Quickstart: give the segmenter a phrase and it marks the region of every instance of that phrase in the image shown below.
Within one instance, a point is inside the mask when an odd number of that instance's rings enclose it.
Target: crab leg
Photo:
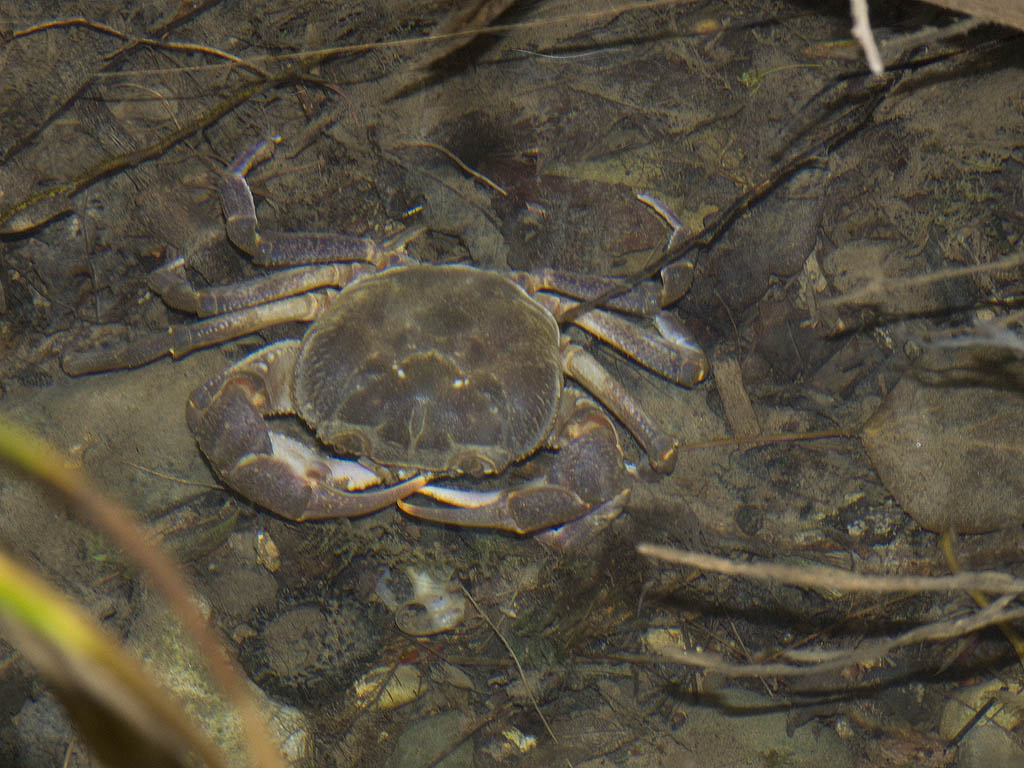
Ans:
[[[320,313],[324,296],[315,294],[304,294],[217,316],[196,323],[172,325],[166,331],[146,334],[123,346],[90,349],[66,354],[61,363],[65,371],[72,376],[124,368],[136,368],[168,354],[177,359],[194,350],[246,335],[281,323],[311,321]]]
[[[434,486],[420,487],[419,492],[442,502],[448,506],[424,506],[401,500],[397,504],[403,511],[418,518],[455,525],[498,529],[525,534],[577,521],[595,510],[601,510],[604,524],[614,518],[627,497],[630,481],[625,469],[615,428],[601,410],[588,398],[571,398],[562,406],[552,445],[558,452],[548,472],[541,478],[516,488],[493,492],[474,493]],[[613,515],[607,503],[616,500],[619,504]]]
[[[294,367],[300,342],[292,340],[271,345],[240,361],[193,392],[186,407],[187,422],[204,454],[226,483],[245,497],[285,518],[297,521],[360,516],[383,508],[423,487],[428,480],[418,475],[394,485],[366,491],[351,490],[381,481],[359,465],[327,457],[297,441],[269,429],[264,417],[295,412],[288,386],[288,372]]]
[[[706,377],[708,366],[704,352],[669,313],[659,313],[655,318],[655,331],[644,329],[626,319],[602,310],[595,309],[585,312],[572,322],[597,338],[614,347],[650,370],[676,383],[692,388]],[[577,302],[548,294],[538,294],[533,297],[557,318],[573,307]]]
[[[693,281],[694,263],[689,259],[684,258],[670,263],[660,270],[662,285],[660,300],[662,308],[673,304],[689,291]],[[683,237],[689,234],[689,229],[661,199],[649,193],[638,193],[637,199],[652,209],[669,226],[672,232],[662,254],[671,251]]]
[[[660,313],[653,319],[659,335],[645,331],[622,317],[599,310],[592,310],[580,316],[574,322],[593,336],[618,349],[657,373],[682,386],[693,387],[705,378],[708,368],[706,357],[703,351],[670,313]]]
[[[412,231],[394,240],[380,244],[369,238],[333,233],[260,233],[252,193],[245,176],[254,166],[270,157],[280,137],[261,140],[237,156],[222,174],[218,186],[225,218],[225,230],[230,241],[253,258],[254,263],[264,266],[280,266],[357,261],[367,262],[380,269],[385,265],[390,254],[401,249],[419,231]]]
[[[184,259],[178,258],[153,272],[148,279],[149,289],[160,295],[166,304],[176,309],[203,317],[208,317],[250,307],[323,288],[341,288],[359,276],[373,272],[375,268],[362,262],[338,263],[304,266],[273,273],[235,284],[196,289],[186,278]]]
[[[616,380],[587,352],[577,345],[569,343],[562,349],[563,370],[600,401],[622,422],[643,448],[654,471],[669,474],[675,466],[678,444],[675,439],[662,432],[642,408]]]
[[[532,295],[540,291],[551,291],[580,300],[588,300],[597,298],[609,290],[621,287],[622,282],[618,279],[592,275],[586,275],[547,268],[535,271],[515,273],[509,276]],[[627,313],[647,316],[658,312],[661,308],[660,298],[661,290],[652,282],[642,282],[623,293],[611,298],[604,306]]]

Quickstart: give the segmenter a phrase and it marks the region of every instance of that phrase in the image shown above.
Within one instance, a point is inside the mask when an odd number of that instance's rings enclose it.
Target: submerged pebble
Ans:
[[[415,700],[422,693],[423,687],[420,671],[413,665],[405,664],[391,667],[378,667],[370,670],[355,683],[353,688],[356,700],[361,708],[379,710],[390,710]]]

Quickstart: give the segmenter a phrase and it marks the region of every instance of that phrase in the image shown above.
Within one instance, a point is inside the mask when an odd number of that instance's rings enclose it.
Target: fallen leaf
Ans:
[[[951,529],[961,533],[978,533],[1008,528],[1024,522],[1024,399],[1019,391],[990,387],[924,384],[909,374],[901,380],[863,429],[862,440],[884,485],[901,506],[923,528],[938,532]]]

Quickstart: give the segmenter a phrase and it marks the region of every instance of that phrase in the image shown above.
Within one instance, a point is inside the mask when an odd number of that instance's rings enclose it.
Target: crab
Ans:
[[[196,389],[186,405],[187,422],[202,452],[225,483],[250,501],[292,521],[361,516],[395,504],[411,515],[442,523],[500,529],[524,535],[554,529],[574,533],[600,527],[620,513],[633,483],[610,412],[636,439],[656,472],[671,472],[678,446],[591,354],[560,331],[558,317],[579,302],[605,293],[616,281],[549,270],[533,273],[502,273],[460,264],[420,264],[405,251],[415,229],[384,242],[340,234],[260,233],[246,173],[270,156],[278,139],[268,139],[244,151],[222,172],[219,188],[228,239],[261,266],[291,268],[229,286],[195,289],[188,281],[181,258],[159,269],[150,277],[150,286],[168,305],[206,318],[111,349],[99,348],[66,355],[63,367],[72,375],[139,366],[167,354],[175,357],[283,322],[309,321],[304,337],[270,344],[242,359]],[[591,309],[572,320],[576,325],[666,378],[691,387],[705,377],[706,357],[661,308],[664,288],[646,282],[610,301],[611,310]],[[490,483],[497,491],[450,487],[464,479],[495,477],[540,452],[551,455],[539,475],[527,481]],[[317,440],[298,440],[276,429],[267,418],[296,414]],[[656,318],[652,329],[626,319],[620,312]]]

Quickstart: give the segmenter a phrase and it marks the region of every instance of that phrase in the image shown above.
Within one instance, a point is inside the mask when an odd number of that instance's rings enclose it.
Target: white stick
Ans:
[[[854,22],[851,32],[854,37],[860,44],[864,51],[868,66],[873,74],[880,75],[884,73],[884,65],[870,26],[867,4],[867,0],[851,0],[851,15]]]

